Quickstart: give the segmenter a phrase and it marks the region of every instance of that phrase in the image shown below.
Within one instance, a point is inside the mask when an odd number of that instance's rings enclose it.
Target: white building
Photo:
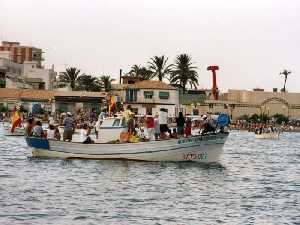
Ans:
[[[56,77],[56,73],[53,67],[50,69],[46,69],[39,67],[37,62],[33,61],[26,61],[22,64],[16,63],[7,58],[6,55],[8,55],[0,51],[0,79],[4,81],[3,87],[8,88],[21,88],[30,89],[49,90],[53,90],[53,83]]]
[[[130,105],[132,106],[134,112],[138,114],[145,115],[150,113],[153,115],[160,111],[161,108],[167,109],[169,116],[175,116],[179,109],[179,93],[178,89],[172,86],[159,81],[147,80],[137,82],[134,84],[130,84],[116,85],[121,89],[117,90],[123,101],[125,106]]]

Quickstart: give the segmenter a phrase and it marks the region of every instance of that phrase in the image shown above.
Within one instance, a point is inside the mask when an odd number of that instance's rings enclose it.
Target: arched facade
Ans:
[[[261,104],[261,106],[263,106],[270,102],[272,102],[276,101],[281,103],[285,105],[289,108],[290,108],[290,104],[285,99],[276,97],[272,97],[272,98],[265,99]]]

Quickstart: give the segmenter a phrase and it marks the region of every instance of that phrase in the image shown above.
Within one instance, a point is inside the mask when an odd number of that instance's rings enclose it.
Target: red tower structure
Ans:
[[[219,67],[215,65],[211,66],[208,66],[207,69],[208,71],[212,71],[213,77],[213,83],[212,92],[214,99],[214,100],[218,100],[218,90],[217,85],[216,74],[216,70],[219,70]]]

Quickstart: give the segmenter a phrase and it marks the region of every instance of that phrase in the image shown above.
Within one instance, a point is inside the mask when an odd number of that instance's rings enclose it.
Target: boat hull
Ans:
[[[15,128],[14,132],[12,133],[10,128],[4,128],[4,135],[7,136],[23,136],[25,135],[25,131],[24,128]]]
[[[55,141],[44,139],[40,139],[28,137],[26,139],[28,146],[32,147],[32,153],[33,157],[60,158],[67,159],[78,158],[82,159],[119,160],[129,160],[152,161],[186,161],[209,162],[218,162],[223,151],[223,146],[227,138],[228,134],[217,134],[219,135],[197,136],[188,138],[159,141],[133,143],[117,144],[87,144],[68,142]]]
[[[257,134],[255,135],[256,139],[265,139],[278,140],[279,138],[279,132],[269,132],[271,133],[267,133]]]

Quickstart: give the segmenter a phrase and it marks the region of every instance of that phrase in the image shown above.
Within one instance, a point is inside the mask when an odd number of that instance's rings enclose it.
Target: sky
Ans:
[[[31,45],[44,49],[45,66],[49,67],[54,63],[56,71],[62,71],[69,66],[80,68],[82,72],[96,76],[108,74],[118,80],[120,68],[126,73],[134,63],[143,66],[155,55],[164,55],[169,58],[169,62],[173,63],[176,56],[183,53],[187,53],[191,56],[199,74],[199,88],[212,88],[212,77],[210,72],[205,69],[210,65],[218,65],[220,69],[217,74],[218,85],[219,89],[225,92],[229,89],[244,89],[263,88],[270,91],[274,87],[283,88],[283,77],[278,75],[284,68],[292,71],[287,82],[287,89],[291,92],[300,92],[300,0],[155,0],[0,0],[0,40],[17,41],[25,45]]]

